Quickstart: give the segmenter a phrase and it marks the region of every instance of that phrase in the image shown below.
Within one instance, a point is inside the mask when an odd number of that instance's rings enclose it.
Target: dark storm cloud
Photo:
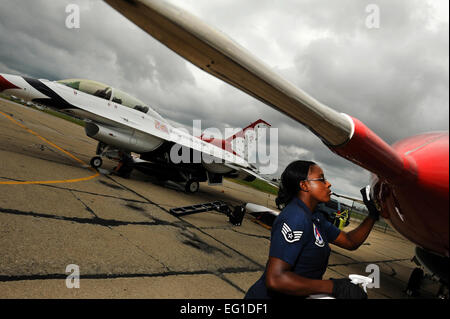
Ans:
[[[365,24],[368,13],[364,10],[369,2],[348,0],[342,1],[312,1],[275,1],[240,2],[231,20],[229,11],[223,5],[199,4],[192,1],[173,1],[188,8],[196,7],[194,11],[232,37],[256,54],[295,84],[321,101],[341,112],[347,113],[360,119],[389,143],[422,132],[436,130],[448,130],[448,22],[436,29],[429,28],[432,15],[428,4],[423,1],[375,1],[380,9],[380,29],[368,29]],[[353,180],[355,185],[345,185],[341,190],[352,188],[350,192],[356,195],[359,187],[367,181],[368,173],[342,159],[327,149],[315,136],[284,116],[270,111],[258,102],[249,102],[241,119],[256,113],[280,129],[280,173],[286,164],[300,156],[317,161],[343,184],[345,180]],[[292,63],[285,62],[281,53],[292,57]],[[230,100],[236,97],[230,92],[226,93]]]
[[[0,21],[2,28],[0,59],[4,64],[29,75],[54,79],[70,77],[85,77],[109,83],[118,80],[116,86],[134,87],[134,83],[149,79],[153,83],[162,87],[193,80],[184,62],[168,51],[161,45],[137,28],[101,1],[61,1],[55,2],[41,0],[30,2],[20,2],[2,1],[2,10],[0,14]],[[66,5],[73,3],[80,5],[80,29],[68,29],[64,24],[68,15],[65,11]]]
[[[396,24],[389,24],[388,16],[382,20],[388,25],[381,25],[381,29],[370,31],[364,30],[363,34],[357,34],[352,42],[329,38],[314,40],[307,49],[299,54],[296,59],[298,78],[304,79],[303,87],[325,103],[341,111],[360,118],[384,139],[390,143],[415,133],[439,129],[448,129],[448,73],[445,69],[448,64],[448,57],[441,53],[448,51],[448,28],[433,32],[421,28],[427,21],[416,17],[413,10],[409,19],[402,18],[403,25],[398,28],[411,30],[412,33],[398,32]],[[388,3],[382,9],[396,16]],[[333,52],[332,57],[328,52]]]
[[[286,78],[322,102],[339,111],[347,113],[360,119],[389,143],[407,136],[426,131],[448,129],[448,18],[442,25],[429,26],[433,19],[427,2],[421,0],[375,1],[345,0],[336,1],[326,0],[240,1],[170,0],[226,33]],[[311,159],[321,164],[336,191],[357,195],[360,187],[367,183],[368,173],[334,154],[315,136],[299,124],[247,95],[188,65],[185,61],[150,37],[101,1],[78,0],[52,1],[47,0],[27,1],[0,0],[0,72],[22,74],[50,80],[75,77],[88,78],[107,83],[130,93],[154,107],[163,116],[188,127],[192,127],[192,119],[202,119],[202,128],[244,127],[260,117],[279,129],[279,175],[288,163],[299,158]],[[81,11],[81,29],[67,29],[65,8],[68,3],[79,4]],[[367,14],[364,9],[370,2],[380,6],[380,29],[368,29],[365,25]]]

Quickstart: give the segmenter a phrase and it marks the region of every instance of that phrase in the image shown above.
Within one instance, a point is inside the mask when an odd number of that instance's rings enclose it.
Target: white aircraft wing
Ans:
[[[141,138],[145,138],[145,134],[178,144],[198,151],[211,156],[211,160],[218,159],[222,159],[229,163],[237,165],[241,168],[251,168],[247,161],[215,145],[201,140],[185,131],[173,127],[166,121],[162,121],[147,114],[125,106],[71,88],[59,83],[43,80],[38,80],[52,91],[52,96],[58,96],[58,100],[65,104],[65,109],[78,116],[92,121],[110,126],[119,130],[139,131]]]
[[[364,205],[364,203],[362,199],[357,198],[346,195],[336,194],[338,193],[332,193],[333,196],[334,194],[334,196],[347,199],[361,204]]]
[[[354,130],[354,124],[350,117],[334,110],[322,104],[279,76],[250,53],[227,36],[211,27],[189,13],[162,0],[104,0],[109,4],[150,35],[201,69],[223,80],[269,105],[303,124],[330,146],[337,146],[345,144],[352,137]]]

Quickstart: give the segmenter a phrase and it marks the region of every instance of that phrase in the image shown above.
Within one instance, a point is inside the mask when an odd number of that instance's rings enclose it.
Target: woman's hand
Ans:
[[[355,284],[351,283],[350,279],[344,278],[342,279],[331,279],[333,285],[332,296],[338,299],[368,299],[367,295],[362,288]]]

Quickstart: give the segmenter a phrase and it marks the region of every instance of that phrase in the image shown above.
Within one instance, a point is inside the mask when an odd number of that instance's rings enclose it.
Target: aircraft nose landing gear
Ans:
[[[90,161],[90,165],[94,168],[97,169],[101,167],[103,163],[103,161],[101,157],[99,156],[95,156],[97,157],[93,157]]]
[[[190,180],[186,183],[185,188],[186,193],[194,193],[198,192],[200,186],[198,181],[192,180]]]

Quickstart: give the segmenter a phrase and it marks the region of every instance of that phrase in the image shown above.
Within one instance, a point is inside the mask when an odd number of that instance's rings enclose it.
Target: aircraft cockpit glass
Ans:
[[[136,98],[131,96],[128,94],[117,89],[114,89],[112,100],[112,101],[131,108],[136,108],[136,106],[141,106],[145,105],[144,103]]]
[[[112,102],[120,104],[122,104],[122,100],[114,96],[112,99]]]
[[[112,93],[112,88],[102,83],[90,80],[80,79],[68,79],[66,80],[61,80],[57,82],[67,86],[85,93],[100,97],[107,100],[110,100]]]
[[[133,108],[141,112],[146,113],[149,111],[149,108],[146,106],[137,105]]]
[[[83,79],[69,79],[65,80],[56,81],[59,83],[65,85],[69,87],[83,92],[89,94],[99,97],[103,99],[109,100],[115,103],[134,109],[151,116],[161,121],[165,121],[162,117],[150,107],[145,105],[145,103],[134,97],[120,90],[96,81]]]
[[[102,90],[98,90],[92,95],[108,100],[110,100],[112,92],[111,87],[110,89],[109,87]]]
[[[80,89],[80,85],[81,81],[73,80],[61,80],[57,82],[65,85],[71,88],[78,90]]]

